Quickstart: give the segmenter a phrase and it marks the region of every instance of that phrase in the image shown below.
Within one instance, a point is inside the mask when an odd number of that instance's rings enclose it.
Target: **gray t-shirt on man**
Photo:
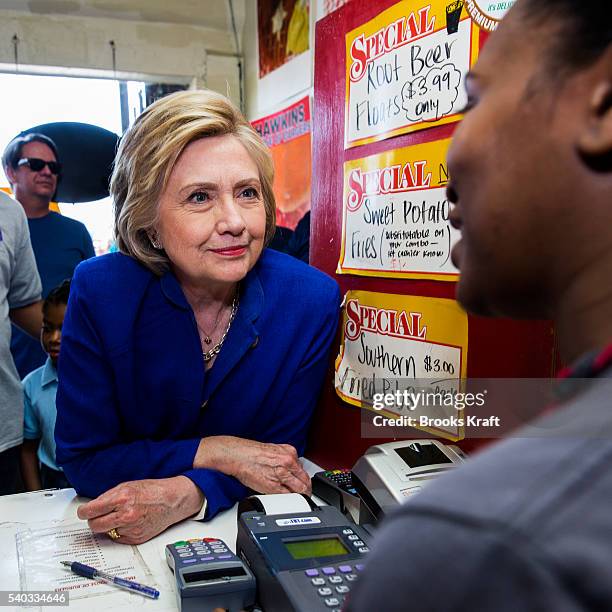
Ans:
[[[32,250],[26,216],[21,205],[0,190],[0,452],[21,444],[23,436],[23,394],[18,374],[10,351],[11,329],[9,317],[9,310],[26,306],[40,300],[41,284]]]

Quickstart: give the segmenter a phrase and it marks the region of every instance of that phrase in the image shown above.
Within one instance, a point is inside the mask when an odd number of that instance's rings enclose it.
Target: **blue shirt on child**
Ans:
[[[56,448],[54,436],[56,417],[56,394],[58,386],[58,378],[56,369],[48,357],[45,364],[32,372],[23,380],[24,398],[24,439],[41,439],[37,454],[40,461],[48,467],[55,470],[62,470],[56,463]]]

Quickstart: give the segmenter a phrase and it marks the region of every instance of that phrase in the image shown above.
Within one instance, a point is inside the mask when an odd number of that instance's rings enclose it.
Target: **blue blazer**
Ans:
[[[221,350],[211,370],[205,370],[194,314],[172,272],[159,278],[127,255],[115,253],[84,261],[76,269],[62,334],[56,426],[57,461],[78,493],[93,498],[121,482],[186,475],[207,495],[206,520],[248,494],[247,488],[233,478],[212,469],[193,469],[193,460],[201,438],[216,435],[232,435],[264,442],[291,444],[303,454],[308,426],[329,362],[329,350],[337,330],[340,300],[338,285],[326,275],[286,255],[265,249],[260,259],[241,284],[239,309]]]

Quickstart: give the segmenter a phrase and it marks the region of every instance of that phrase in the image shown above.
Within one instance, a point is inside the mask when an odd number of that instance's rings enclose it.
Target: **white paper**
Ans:
[[[153,587],[158,586],[149,568],[135,546],[119,544],[112,541],[104,535],[94,533],[82,522],[56,524],[47,526],[39,524],[35,528],[22,530],[16,533],[16,539],[21,590],[26,591],[51,590],[58,591],[69,591],[71,600],[117,592],[117,587],[73,574],[69,569],[61,565],[61,561],[77,561],[103,571]]]
[[[274,515],[306,512],[310,512],[311,508],[307,501],[301,494],[293,493],[287,494],[279,494],[257,495],[263,505],[267,515]]]

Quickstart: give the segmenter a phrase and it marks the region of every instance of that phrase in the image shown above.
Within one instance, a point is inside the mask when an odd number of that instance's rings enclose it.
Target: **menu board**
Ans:
[[[336,389],[339,396],[350,402],[360,406],[362,399],[368,399],[366,384],[373,376],[380,380],[415,379],[439,378],[458,379],[466,376],[467,357],[468,323],[467,315],[456,301],[448,299],[375,293],[357,290],[346,293],[343,319],[341,352],[336,362]]]
[[[449,220],[450,205],[447,199],[445,186],[448,181],[446,156],[451,141],[447,139],[388,151],[384,153],[346,162],[344,167],[343,218],[341,252],[337,270],[338,274],[351,274],[367,276],[457,281],[458,273],[450,258],[451,250],[461,234],[451,227]]]
[[[342,328],[342,342],[335,366],[335,386],[337,395],[349,404],[377,411],[377,397],[409,390],[422,398],[432,392],[453,398],[467,374],[468,324],[467,314],[456,301],[447,299],[354,291],[350,291],[345,295]],[[448,414],[457,414],[456,407],[435,403],[422,406],[420,412],[411,407],[409,414],[427,417],[425,421],[416,418],[412,426],[432,431],[431,423],[443,423]],[[458,428],[453,423],[448,429],[436,432],[444,437],[455,439],[461,436]],[[401,415],[403,406],[386,404],[384,414]]]
[[[348,148],[433,126],[458,121],[467,101],[464,86],[465,75],[476,60],[478,52],[479,30],[472,22],[462,1],[448,3],[448,0],[403,0],[346,35],[346,86],[345,147]]]

